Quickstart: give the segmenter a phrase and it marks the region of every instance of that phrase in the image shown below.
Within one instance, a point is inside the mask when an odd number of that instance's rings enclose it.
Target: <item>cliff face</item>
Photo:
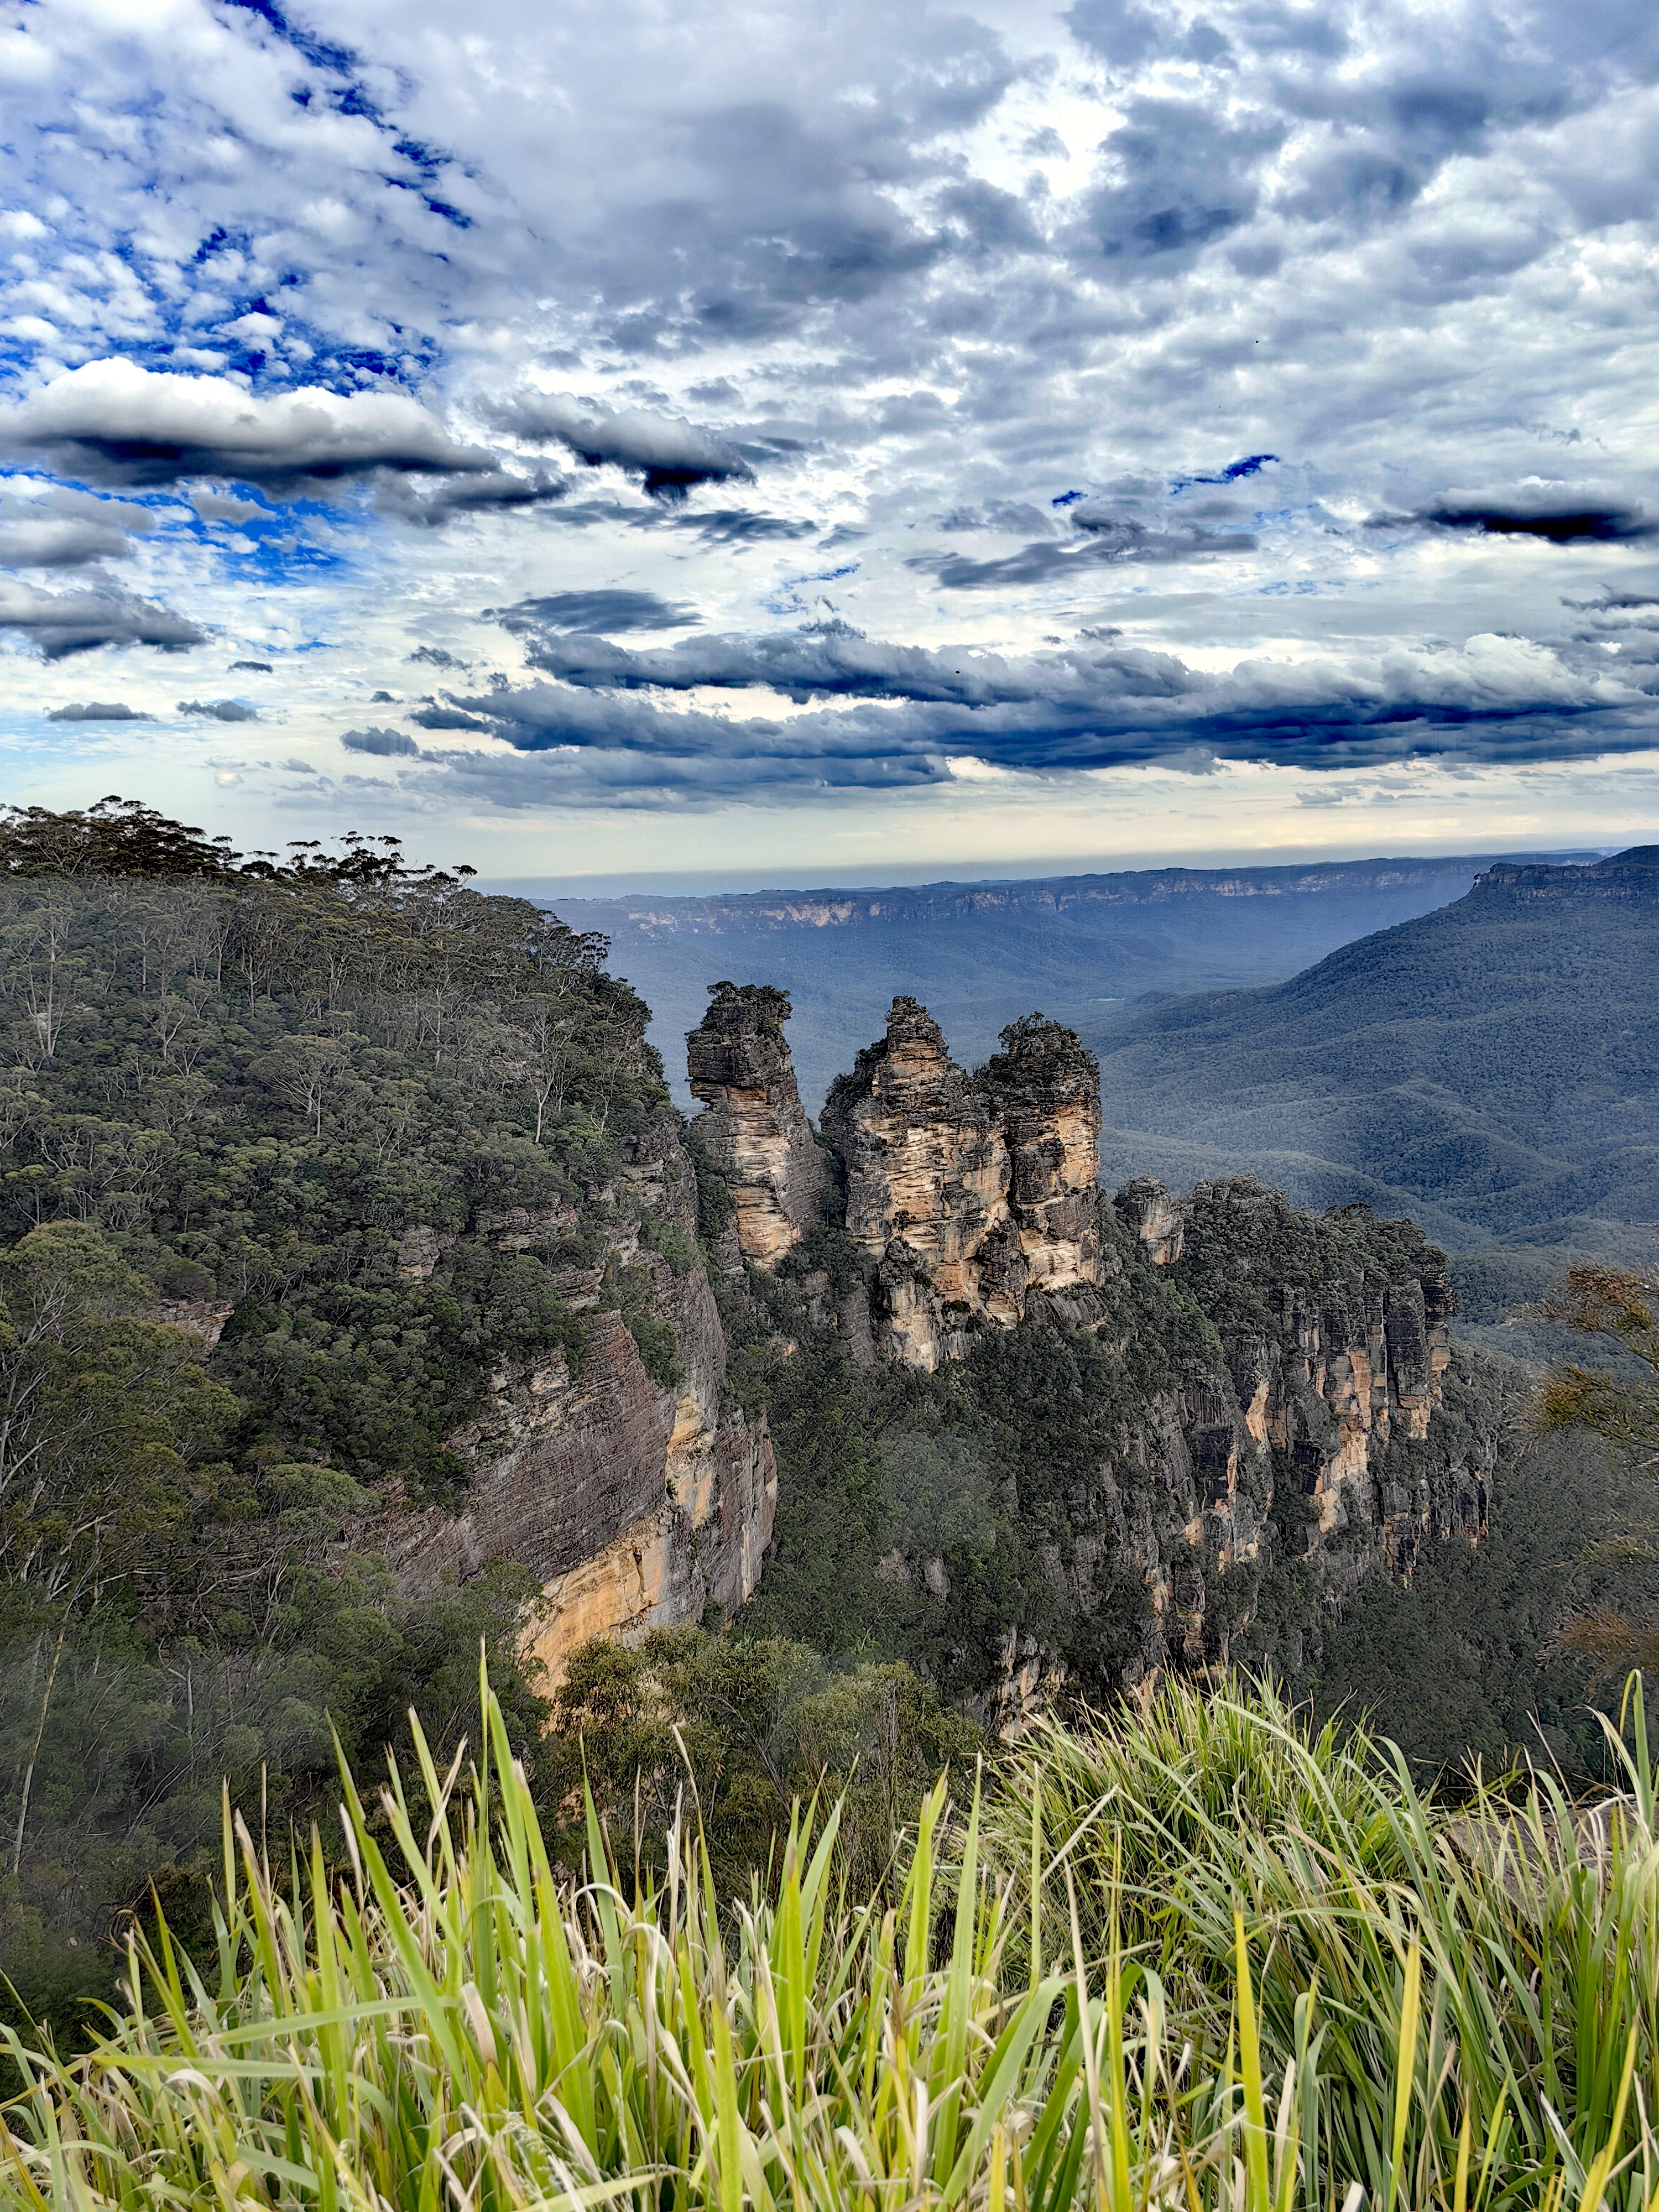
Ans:
[[[480,1216],[474,1231],[502,1249],[544,1249],[559,1260],[558,1286],[581,1325],[580,1346],[525,1366],[502,1365],[492,1375],[487,1410],[447,1440],[470,1475],[463,1510],[399,1514],[386,1532],[388,1555],[407,1587],[428,1589],[447,1574],[464,1578],[495,1558],[525,1565],[543,1586],[544,1601],[532,1642],[555,1676],[573,1646],[593,1634],[630,1634],[700,1618],[710,1601],[732,1611],[752,1594],[772,1528],[778,1476],[764,1419],[721,1413],[726,1343],[696,1238],[695,1176],[674,1120],[666,1115],[630,1152],[616,1181],[583,1193],[581,1206]],[[404,1265],[429,1272],[436,1256],[430,1231],[404,1237]]]
[[[925,1008],[898,999],[883,1036],[832,1089],[823,1127],[843,1168],[848,1257],[862,1288],[834,1308],[824,1275],[784,1270],[799,1332],[839,1328],[846,1356],[937,1381],[889,1391],[876,1442],[887,1493],[866,1568],[889,1630],[1006,1732],[1066,1681],[1090,1694],[1142,1682],[1161,1667],[1250,1658],[1295,1672],[1317,1650],[1321,1622],[1368,1577],[1408,1573],[1423,1543],[1480,1534],[1498,1440],[1495,1421],[1444,1404],[1452,1294],[1444,1260],[1409,1223],[1380,1221],[1362,1206],[1312,1217],[1249,1177],[1201,1184],[1182,1198],[1143,1179],[1109,1200],[1097,1188],[1098,1110],[1092,1061],[1071,1033],[1033,1016],[1004,1031],[1003,1051],[972,1076],[956,1065]]]
[[[717,983],[702,1023],[687,1036],[689,1087],[705,1109],[695,1125],[696,1142],[729,1189],[736,1208],[735,1235],[739,1257],[769,1270],[818,1220],[829,1178],[826,1165],[802,1105],[781,1025],[790,1012],[787,996],[768,988]]]
[[[916,1000],[896,1000],[884,1036],[833,1088],[821,1146],[799,1107],[777,992],[721,985],[688,1046],[692,1083],[705,1106],[690,1145],[731,1194],[720,1298],[751,1346],[769,1338],[782,1370],[832,1398],[790,1403],[790,1433],[843,1437],[857,1507],[830,1516],[815,1540],[840,1557],[853,1605],[873,1600],[905,1648],[1005,1733],[1065,1683],[1096,1696],[1173,1666],[1249,1658],[1295,1670],[1317,1647],[1321,1620],[1369,1576],[1408,1573],[1423,1543],[1480,1534],[1497,1438],[1489,1424],[1444,1410],[1450,1290],[1444,1262],[1413,1228],[1352,1206],[1315,1218],[1249,1178],[1201,1184],[1182,1198],[1141,1180],[1108,1200],[1097,1188],[1099,1112],[1093,1062],[1071,1032],[1033,1015],[1004,1030],[1001,1051],[969,1075]],[[386,1540],[401,1575],[417,1588],[501,1557],[524,1564],[546,1595],[536,1644],[556,1674],[575,1643],[736,1609],[754,1594],[774,1529],[779,1479],[763,1413],[722,1413],[727,1340],[698,1237],[697,1163],[667,1112],[631,1142],[612,1179],[549,1207],[477,1215],[466,1234],[548,1259],[581,1343],[494,1374],[486,1408],[449,1439],[471,1474],[463,1510],[399,1514]],[[416,1224],[402,1240],[400,1266],[429,1276],[453,1240]],[[821,1604],[791,1627],[833,1649],[841,1622]],[[861,1458],[846,1425],[861,1402],[882,1409]],[[842,1480],[833,1441],[819,1472]]]
[[[823,1119],[824,1133],[841,1158],[846,1179],[846,1231],[864,1260],[876,1350],[929,1371],[964,1350],[976,1320],[1011,1328],[1024,1316],[1030,1292],[1071,1290],[1101,1280],[1097,1207],[1099,1108],[1092,1066],[1068,1032],[1035,1018],[1004,1031],[1005,1051],[972,1078],[951,1060],[938,1026],[914,999],[895,999],[884,1039],[860,1054],[854,1072],[833,1085]]]
[[[1484,908],[1503,902],[1533,904],[1553,902],[1577,904],[1602,901],[1650,908],[1659,901],[1659,846],[1636,847],[1588,866],[1569,867],[1498,862],[1476,878],[1472,890]]]

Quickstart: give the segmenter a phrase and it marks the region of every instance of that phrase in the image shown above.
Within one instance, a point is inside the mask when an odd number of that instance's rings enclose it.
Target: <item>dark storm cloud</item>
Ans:
[[[48,721],[59,723],[151,721],[156,719],[153,714],[137,709],[124,702],[68,703],[51,711],[46,718]]]
[[[565,686],[611,694],[769,688],[800,705],[846,699],[963,709],[958,722],[926,723],[926,744],[978,751],[981,737],[994,747],[986,756],[1010,766],[1057,766],[1091,736],[1136,726],[1148,714],[1155,729],[1169,723],[1184,746],[1208,726],[1217,698],[1248,698],[1245,717],[1280,718],[1281,708],[1262,703],[1278,695],[1293,720],[1377,727],[1436,717],[1447,723],[1561,714],[1604,714],[1616,702],[1626,712],[1643,707],[1628,685],[1609,691],[1598,670],[1517,659],[1492,694],[1492,665],[1461,659],[1406,661],[1358,675],[1327,665],[1316,673],[1326,696],[1308,690],[1313,678],[1260,664],[1225,678],[1195,671],[1174,654],[1121,645],[1116,630],[1084,631],[1071,646],[1053,652],[1008,656],[968,647],[925,649],[871,638],[839,619],[796,631],[688,638],[665,648],[629,648],[592,635],[544,636],[526,656],[529,665]],[[897,732],[910,725],[888,714],[872,726]],[[1544,704],[1536,688],[1540,672],[1547,676],[1553,699]],[[468,710],[494,718],[489,705],[469,699]]]
[[[1383,528],[1413,524],[1427,528],[1491,535],[1536,538],[1553,544],[1594,543],[1608,544],[1643,540],[1659,534],[1659,526],[1645,518],[1639,508],[1601,506],[1541,507],[1517,506],[1449,506],[1429,507],[1403,518],[1376,517],[1372,526]]]
[[[414,739],[405,733],[380,726],[370,726],[361,729],[352,729],[343,733],[340,742],[344,749],[357,753],[385,757],[422,757],[421,749]]]
[[[1014,661],[962,648],[939,651],[870,639],[844,622],[830,621],[805,630],[694,638],[655,651],[626,648],[591,635],[544,638],[526,656],[529,665],[582,689],[615,690],[771,688],[799,702],[835,696],[985,704],[992,702],[1048,700],[1077,681],[1079,664],[1058,656]]]
[[[495,469],[483,473],[443,477],[425,489],[410,477],[383,470],[376,478],[376,506],[383,512],[427,527],[440,527],[459,514],[531,509],[556,503],[568,495],[568,479],[542,472],[528,478],[507,470]]]
[[[560,592],[529,599],[501,610],[484,609],[485,618],[493,617],[514,635],[536,635],[544,632],[577,631],[597,634],[682,628],[701,623],[702,617],[696,610],[684,603],[669,601],[648,591],[615,587]]]
[[[112,586],[65,594],[49,593],[14,580],[0,579],[0,629],[21,632],[50,661],[106,645],[145,645],[170,652],[206,642],[207,633],[185,618]]]
[[[176,710],[182,714],[207,717],[225,723],[244,723],[259,720],[256,710],[232,699],[222,699],[216,702],[179,701]]]
[[[44,458],[62,473],[112,487],[158,487],[203,477],[252,483],[276,496],[313,491],[377,471],[488,474],[499,468],[493,455],[457,441],[441,422],[414,399],[392,389],[342,394],[319,388],[256,397],[226,378],[151,372],[124,358],[111,358],[70,371],[0,410],[0,454]]]
[[[1627,680],[1611,681],[1599,665],[1578,669],[1522,641],[1492,641],[1483,653],[1388,655],[1364,666],[1249,662],[1225,675],[1194,669],[1173,654],[1115,647],[1007,659],[938,653],[863,639],[842,626],[828,635],[691,640],[661,652],[632,653],[588,637],[549,641],[537,656],[559,680],[453,699],[452,707],[520,752],[563,751],[594,761],[595,791],[616,785],[615,756],[635,759],[623,781],[696,793],[769,787],[878,787],[948,780],[950,759],[961,755],[1010,770],[1044,774],[1207,758],[1267,762],[1307,770],[1431,758],[1516,763],[1650,746],[1659,731],[1659,704]],[[793,717],[740,717],[667,709],[641,692],[707,686],[738,690],[763,684],[810,705]]]
[[[489,406],[486,413],[498,427],[531,442],[558,442],[589,467],[611,463],[641,478],[647,492],[659,498],[680,499],[693,485],[755,479],[753,469],[734,445],[681,417],[665,416],[637,410],[587,411],[571,396],[528,392]]]

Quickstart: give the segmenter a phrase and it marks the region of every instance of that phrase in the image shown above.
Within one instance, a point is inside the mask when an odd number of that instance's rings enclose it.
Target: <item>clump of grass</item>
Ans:
[[[1303,2114],[1301,2198],[1310,2212],[1356,2181],[1376,2203],[1453,2202],[1471,2157],[1500,2200],[1583,2190],[1598,2156],[1638,2160],[1619,2183],[1630,2203],[1649,2207],[1659,2179],[1648,2118],[1659,2106],[1659,1850],[1639,1678],[1630,1698],[1634,1749],[1607,1731],[1628,1788],[1589,1820],[1547,1775],[1473,1781],[1468,1801],[1450,1808],[1424,1797],[1398,1750],[1358,1730],[1315,1732],[1268,1689],[1218,1692],[1171,1683],[1150,1707],[1039,1729],[998,1777],[986,1819],[993,1858],[1017,1873],[1013,1911],[1038,1960],[1058,1885],[1068,1879],[1085,1904],[1079,1942],[1092,1960],[1126,1943],[1158,1974],[1175,2026],[1208,2063],[1223,2061],[1240,2014],[1240,1936],[1258,1964],[1254,2003],[1265,2072],[1296,2080]]]
[[[1374,1801],[1358,1788],[1337,1820],[1316,1771],[1339,1756],[1267,1701],[1175,1705],[1086,1739],[1065,1787],[1146,1776],[1142,1795],[1088,1806],[1052,1850],[1048,1826],[1066,1813],[1052,1732],[990,1796],[953,1818],[942,1784],[925,1801],[896,1890],[851,1897],[837,1853],[837,1816],[797,1819],[770,1881],[723,1905],[696,1828],[677,1822],[663,1885],[623,1881],[589,1801],[585,1880],[556,1875],[495,1701],[484,1695],[485,1740],[473,1769],[439,1775],[417,1729],[422,1826],[395,1768],[372,1819],[346,1778],[346,1871],[330,1869],[319,1844],[276,1870],[229,1811],[214,1959],[187,1959],[165,1929],[129,1942],[125,2013],[76,2061],[9,2039],[21,2084],[0,2128],[0,2203],[40,2212],[268,2207],[312,2212],[525,2212],[627,2204],[661,2212],[1358,2212],[1358,2206],[1651,2212],[1659,2152],[1650,2131],[1653,1862],[1650,1791],[1610,1831],[1601,1868],[1582,1869],[1540,1807],[1463,1814],[1461,1838],[1380,1773],[1373,1793],[1398,1833],[1343,1870],[1344,1837]],[[1171,1765],[1184,1716],[1212,1733],[1194,1758],[1210,1779],[1148,1827],[1155,1776]],[[1257,1766],[1224,1790],[1224,1743],[1266,1729],[1282,1771],[1277,1795]],[[1555,2055],[1557,2089],[1521,2070],[1524,2014]],[[1031,1785],[1018,1838],[1024,1890],[1009,1851],[1021,1775]],[[1227,1826],[1252,1784],[1252,1832]],[[1413,1887],[1427,1866],[1451,1905]]]

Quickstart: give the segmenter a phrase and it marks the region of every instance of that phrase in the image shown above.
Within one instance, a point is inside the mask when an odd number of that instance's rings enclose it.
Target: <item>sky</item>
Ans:
[[[1659,838],[1659,15],[1638,0],[1472,3],[927,0],[34,0],[0,9],[0,797],[59,807],[120,792],[263,850],[356,827],[495,877],[917,878],[1230,857],[1609,847]]]

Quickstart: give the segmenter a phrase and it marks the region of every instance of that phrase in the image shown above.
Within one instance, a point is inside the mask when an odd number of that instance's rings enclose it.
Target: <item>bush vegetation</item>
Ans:
[[[36,2212],[144,2206],[573,2208],[987,2207],[988,2212],[1326,2212],[1329,2206],[1644,2212],[1659,2185],[1659,1910],[1654,1792],[1638,1696],[1620,1797],[1587,1819],[1541,1777],[1446,1810],[1420,1796],[1387,1747],[1308,1731],[1269,1698],[1172,1691],[1143,1719],[1127,1712],[1074,1735],[1048,1729],[988,1790],[931,1790],[897,1857],[892,1893],[849,1880],[837,1807],[801,1812],[770,1872],[735,1892],[720,1884],[685,1797],[659,1874],[634,1879],[629,1846],[587,1803],[585,1866],[562,1876],[550,1852],[501,1713],[489,1698],[474,1769],[442,1774],[422,1736],[371,1808],[345,1776],[348,1874],[332,1877],[322,1846],[273,1862],[246,1821],[226,1820],[222,1892],[208,1940],[187,1950],[164,1923],[130,1939],[123,2011],[77,2060],[11,2033],[19,2086],[3,2115],[0,2202]]]
[[[333,1801],[332,1726],[351,1754],[374,1762],[418,1704],[443,1759],[476,1721],[477,1647],[486,1643],[508,1723],[525,1744],[539,1735],[545,1707],[515,1660],[528,1578],[509,1567],[421,1599],[399,1590],[378,1550],[377,1525],[388,1509],[454,1497],[462,1468],[446,1441],[481,1406],[492,1363],[560,1350],[580,1364],[583,1322],[565,1296],[631,1141],[668,1109],[641,1003],[603,968],[605,947],[524,902],[480,896],[464,871],[407,868],[392,838],[246,857],[140,805],[112,800],[79,814],[14,809],[0,826],[0,1958],[15,1994],[0,1999],[70,2021],[112,1984],[109,1926],[157,1881],[182,1911],[216,1850],[222,1778],[281,1835]],[[643,1281],[603,1281],[596,1302],[622,1308],[654,1374],[674,1370]],[[513,1207],[563,1227],[532,1250],[503,1250],[477,1227]]]

